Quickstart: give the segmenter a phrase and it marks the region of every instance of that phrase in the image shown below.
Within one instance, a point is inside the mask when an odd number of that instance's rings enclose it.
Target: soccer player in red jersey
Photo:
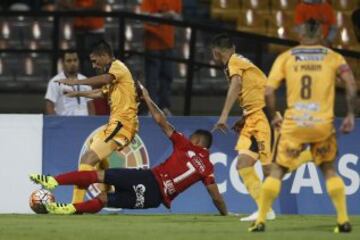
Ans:
[[[52,190],[60,185],[75,185],[86,189],[90,184],[97,183],[103,183],[115,186],[115,192],[102,193],[97,197],[91,200],[79,203],[71,204],[51,203],[46,206],[49,213],[58,214],[95,213],[100,211],[104,206],[118,208],[135,209],[156,208],[162,203],[168,208],[170,208],[172,200],[179,194],[197,182],[201,180],[206,187],[210,196],[221,215],[227,215],[227,209],[222,196],[219,192],[214,176],[214,168],[209,159],[209,151],[212,141],[212,136],[209,131],[198,129],[188,139],[180,133],[176,131],[172,125],[167,121],[166,117],[150,97],[147,90],[141,86],[142,90],[142,97],[149,109],[155,121],[162,129],[172,142],[174,150],[167,160],[159,165],[151,169],[127,169],[121,168],[96,171],[76,171],[63,174],[54,177],[37,174],[31,174],[30,179],[36,183],[41,184],[45,189]]]

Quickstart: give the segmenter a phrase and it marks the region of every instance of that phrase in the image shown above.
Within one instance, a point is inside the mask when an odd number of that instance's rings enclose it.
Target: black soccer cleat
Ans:
[[[265,224],[263,223],[258,223],[254,222],[248,229],[249,232],[265,232]]]
[[[346,222],[343,224],[339,224],[335,227],[334,232],[335,233],[350,233],[352,231],[352,227],[350,223],[351,222]]]

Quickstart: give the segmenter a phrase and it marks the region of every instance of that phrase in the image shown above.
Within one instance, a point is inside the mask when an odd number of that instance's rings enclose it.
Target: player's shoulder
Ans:
[[[66,79],[66,76],[64,72],[60,72],[54,76],[49,80],[49,84],[51,83],[55,83],[55,81]]]
[[[249,59],[242,55],[237,53],[235,53],[230,57],[229,62],[229,64],[252,64],[252,63]]]

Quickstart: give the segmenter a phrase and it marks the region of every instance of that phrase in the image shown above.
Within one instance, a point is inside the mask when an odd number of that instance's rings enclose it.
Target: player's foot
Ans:
[[[264,232],[265,230],[265,224],[263,223],[258,223],[254,222],[248,229],[249,232]]]
[[[65,215],[71,215],[76,213],[76,209],[73,204],[56,203],[56,202],[54,203],[50,203],[45,205],[48,212],[48,213],[52,214]]]
[[[244,221],[242,222],[249,221],[256,221],[258,217],[258,211],[255,212],[250,215],[246,217],[240,218],[240,221]],[[274,211],[272,210],[274,209],[270,209],[267,214],[266,216],[266,220],[274,220],[276,217],[276,215]]]
[[[334,232],[335,233],[348,233],[352,231],[352,227],[350,223],[348,222],[343,223],[345,224],[339,224],[335,227]]]
[[[54,177],[40,174],[31,174],[30,177],[30,181],[31,179],[34,183],[42,185],[45,189],[50,190],[50,191],[54,189],[59,185],[55,178]]]

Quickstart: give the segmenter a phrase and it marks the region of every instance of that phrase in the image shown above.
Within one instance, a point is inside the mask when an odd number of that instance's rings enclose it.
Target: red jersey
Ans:
[[[205,186],[207,185],[215,183],[213,172],[214,172],[214,168],[209,159],[209,150],[194,145],[186,138],[181,134],[175,131],[174,131],[170,138],[174,148],[172,153],[165,162],[153,168],[152,171],[160,187],[163,198],[163,202],[166,207],[170,208],[171,202],[176,196],[197,182],[201,180]]]

